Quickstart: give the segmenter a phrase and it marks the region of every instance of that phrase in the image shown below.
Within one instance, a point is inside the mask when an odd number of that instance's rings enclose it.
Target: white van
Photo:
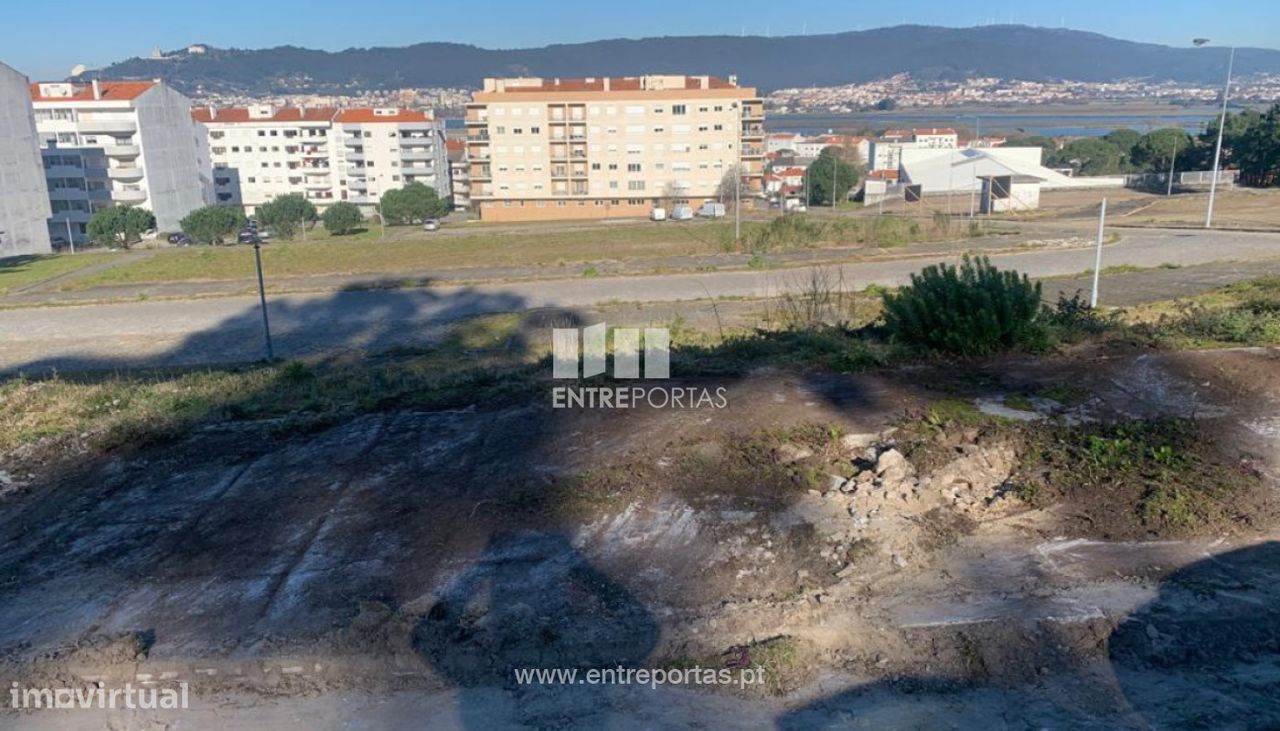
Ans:
[[[660,207],[656,207],[651,210],[650,219],[652,221],[666,221],[667,215],[665,208]]]
[[[686,220],[691,220],[694,216],[693,209],[689,206],[683,205],[673,207],[670,217],[671,220],[681,221]]]
[[[716,202],[712,202],[708,201],[703,203],[698,210],[697,215],[704,218],[720,218],[726,216],[726,210],[724,204]]]

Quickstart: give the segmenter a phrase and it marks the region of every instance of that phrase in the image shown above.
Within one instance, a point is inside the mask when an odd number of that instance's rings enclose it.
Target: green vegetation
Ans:
[[[966,256],[959,268],[944,264],[926,267],[921,273],[912,275],[911,284],[894,293],[884,294],[884,314],[887,330],[901,342],[943,352],[969,356],[984,355],[1029,343],[1036,334],[1035,321],[1040,310],[1041,286],[1012,271],[1000,271],[983,256],[973,260]]]
[[[104,253],[85,253],[42,256],[25,256],[0,259],[0,294],[6,294],[22,287],[74,272],[92,265],[113,259],[118,255],[102,252]]]
[[[859,179],[859,170],[849,159],[847,153],[839,147],[832,146],[824,149],[806,170],[806,182],[809,205],[831,206],[834,202],[838,203],[847,201],[850,191],[856,186]]]
[[[132,244],[140,241],[142,233],[155,227],[156,221],[152,213],[143,209],[130,206],[111,206],[97,211],[87,224],[86,231],[91,240],[97,244],[106,246],[119,245],[127,249]]]
[[[181,230],[190,237],[193,242],[203,244],[220,244],[234,239],[238,232],[243,229],[247,221],[242,211],[237,208],[210,205],[197,209],[189,214],[180,221]]]
[[[326,209],[321,218],[325,230],[336,236],[348,235],[358,230],[364,224],[364,218],[360,210],[355,204],[345,201],[340,201],[333,204]]]
[[[442,218],[448,213],[449,207],[446,201],[440,199],[433,187],[415,182],[406,184],[403,188],[387,191],[382,195],[379,208],[387,223],[392,225],[415,224],[433,218]]]
[[[257,218],[260,224],[268,228],[277,237],[288,240],[294,238],[303,227],[308,227],[317,220],[317,211],[315,206],[301,195],[293,194],[279,197],[257,208]]]

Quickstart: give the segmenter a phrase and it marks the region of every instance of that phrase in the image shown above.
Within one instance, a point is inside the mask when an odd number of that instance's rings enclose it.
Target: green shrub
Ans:
[[[959,268],[948,265],[933,265],[912,276],[910,285],[883,295],[886,326],[891,335],[902,342],[934,350],[968,356],[983,355],[1019,345],[1037,345],[1045,340],[1036,320],[1040,308],[1041,286],[1014,271],[1000,271],[985,257],[971,258],[966,255]]]

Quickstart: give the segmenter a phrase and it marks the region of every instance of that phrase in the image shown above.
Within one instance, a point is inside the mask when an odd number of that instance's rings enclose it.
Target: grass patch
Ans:
[[[56,277],[71,273],[101,262],[119,258],[120,255],[112,253],[83,253],[42,256],[25,256],[0,259],[0,295]]]

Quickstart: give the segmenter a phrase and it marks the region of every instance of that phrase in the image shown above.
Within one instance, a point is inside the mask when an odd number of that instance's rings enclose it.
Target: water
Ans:
[[[1217,116],[1217,111],[1209,107],[1195,107],[1139,113],[1121,111],[1084,114],[987,111],[979,114],[982,133],[1008,134],[1016,132],[1054,137],[1075,136],[1099,136],[1118,128],[1129,128],[1141,132],[1168,127],[1180,127],[1192,134],[1198,134],[1208,121]],[[959,114],[943,109],[931,111],[878,113],[766,115],[765,125],[768,132],[793,132],[812,134],[836,130],[869,127],[877,130],[896,127],[962,127],[971,131],[975,126],[974,113]],[[465,125],[461,118],[446,118],[446,128],[452,130],[462,129]]]
[[[1054,137],[1103,135],[1116,128],[1128,128],[1143,132],[1169,127],[1179,127],[1193,134],[1200,132],[1208,121],[1216,116],[1215,110],[1208,108],[1186,108],[1174,110],[1142,113],[1120,111],[1082,114],[1009,112],[989,111],[979,115],[982,134],[993,133],[1008,134],[1016,132]],[[885,113],[813,114],[768,115],[765,122],[768,131],[812,134],[829,130],[868,128],[957,127],[972,130],[976,127],[973,113],[959,115],[946,110]]]

